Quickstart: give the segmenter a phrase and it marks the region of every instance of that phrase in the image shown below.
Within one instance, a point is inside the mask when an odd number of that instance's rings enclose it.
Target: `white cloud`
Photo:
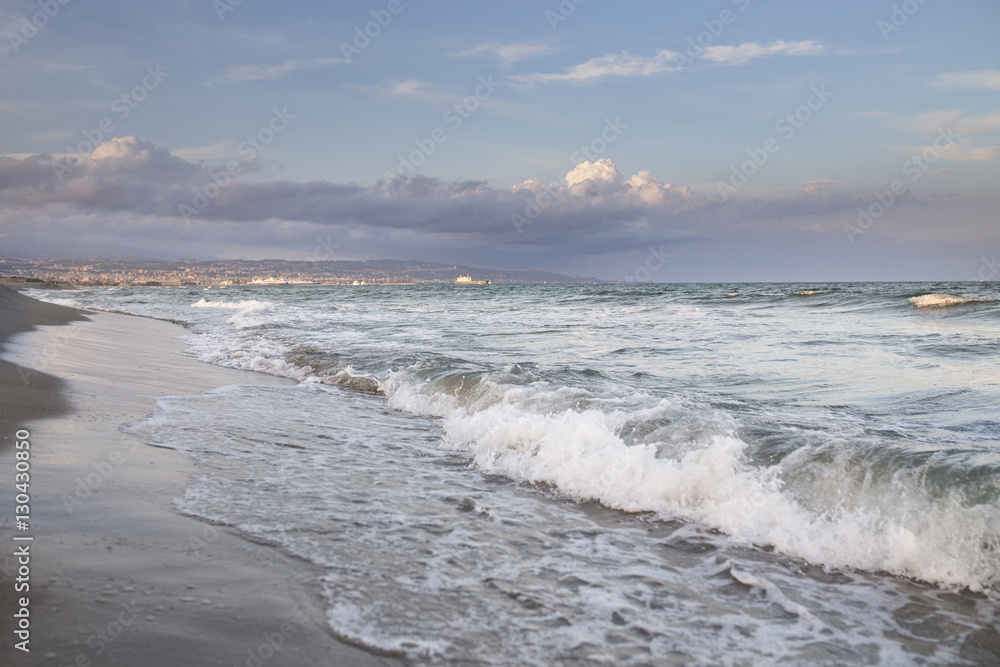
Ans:
[[[595,181],[603,183],[617,183],[621,181],[621,176],[613,162],[607,158],[603,158],[592,162],[586,161],[579,164],[572,170],[568,172],[565,178],[567,185],[571,188],[576,185],[585,183],[589,181]]]
[[[1000,145],[974,146],[973,136],[1000,130],[1000,113],[991,113],[974,116],[965,116],[960,109],[940,109],[908,117],[902,117],[895,114],[871,112],[863,115],[888,118],[893,127],[909,130],[928,137],[936,137],[935,142],[940,145],[894,145],[886,147],[916,155],[927,153],[947,161],[960,162],[990,161],[1000,157]],[[942,146],[938,137],[943,138],[948,141]]]
[[[973,71],[946,73],[931,78],[931,84],[937,87],[950,88],[967,88],[1000,91],[1000,70],[979,70]]]
[[[592,162],[586,161],[579,164],[566,175],[567,190],[569,194],[584,198],[638,204],[642,206],[658,207],[669,205],[678,209],[694,201],[692,193],[685,187],[677,188],[659,181],[647,170],[642,170],[625,180],[612,160],[605,158]],[[529,186],[530,181],[518,187]]]
[[[339,58],[318,58],[305,60],[290,60],[278,65],[243,65],[232,67],[221,77],[210,82],[206,86],[222,81],[246,81],[273,80],[281,78],[294,72],[333,66],[347,63],[349,61]]]
[[[100,144],[94,148],[90,156],[92,160],[112,159],[121,160],[133,160],[141,162],[148,162],[153,154],[166,153],[166,149],[160,148],[149,142],[130,136],[113,138]]]
[[[562,73],[534,73],[512,76],[512,80],[531,87],[555,83],[590,84],[612,77],[635,78],[673,72],[683,69],[682,62],[686,59],[679,54],[664,48],[651,57],[633,56],[626,52],[607,54],[575,66]],[[767,44],[749,42],[735,46],[723,45],[706,47],[702,59],[716,65],[739,65],[764,56],[777,55],[797,56],[818,55],[827,51],[823,45],[812,40],[788,42],[780,40]]]
[[[801,56],[819,55],[825,52],[825,46],[812,40],[787,42],[783,40],[778,40],[767,44],[748,42],[736,46],[728,45],[709,46],[705,48],[703,59],[721,65],[740,65],[757,58],[774,55]]]
[[[370,84],[366,85],[352,84],[345,84],[345,88],[382,96],[401,98],[444,106],[449,106],[463,100],[462,96],[451,93],[433,89],[429,83],[418,79],[409,79],[401,81],[392,81],[381,84]]]
[[[201,146],[176,149],[171,151],[173,155],[189,162],[196,163],[202,160],[211,160],[237,158],[239,153],[235,142],[224,140],[220,140],[210,144]]]
[[[33,141],[49,141],[66,137],[72,136],[72,133],[67,131],[46,131],[32,134],[27,136],[26,138]]]
[[[555,52],[554,48],[543,45],[521,44],[507,44],[489,43],[464,51],[448,55],[458,58],[475,57],[490,57],[500,60],[506,67],[514,63],[546,56]]]
[[[1000,113],[994,113],[960,119],[955,125],[953,129],[960,134],[965,135],[972,135],[996,130],[1000,128]]]
[[[939,110],[920,114],[910,119],[908,124],[911,129],[930,135],[935,134],[940,130],[948,129],[960,135],[965,136],[973,135],[1000,129],[1000,113],[963,117],[961,111],[957,109],[950,110]]]
[[[690,190],[685,187],[676,188],[669,184],[665,184],[652,176],[649,170],[642,170],[633,175],[628,181],[630,195],[639,199],[645,203],[652,206],[661,205],[667,202],[672,196],[675,202],[686,200],[693,202],[694,198]]]
[[[409,255],[415,247],[448,247],[465,253],[473,243],[493,258],[501,250],[520,257],[526,250],[547,257],[554,252],[577,256],[635,250],[670,236],[678,238],[730,232],[734,204],[662,183],[645,170],[623,180],[612,160],[579,163],[565,183],[527,182],[513,189],[494,189],[482,181],[444,181],[420,176],[366,186],[325,181],[255,180],[235,176],[199,214],[196,226],[185,221],[181,205],[191,207],[193,193],[213,184],[212,169],[182,161],[166,149],[130,136],[100,144],[91,158],[56,173],[53,155],[39,154],[22,159],[0,158],[0,232],[25,230],[25,238],[39,246],[54,237],[67,246],[113,237],[116,243],[153,245],[163,251],[183,252],[178,240],[165,249],[163,239],[183,238],[192,248],[225,247],[227,252],[296,248],[312,254],[317,237],[368,238],[372,245],[353,245],[358,253],[382,252],[391,247]],[[808,215],[824,215],[856,209],[856,199],[849,197],[797,197],[746,200],[740,203],[740,218],[747,229],[758,221]],[[517,233],[515,214],[533,222],[541,214],[545,219]]]
[[[431,90],[428,83],[417,79],[408,79],[401,81],[393,81],[382,84],[370,84],[364,85],[349,83],[344,85],[345,88],[382,95],[406,97],[441,97],[443,94]]]
[[[808,195],[815,196],[821,194],[827,187],[844,183],[845,182],[837,179],[812,179],[814,180],[802,181],[803,192]]]
[[[653,57],[633,56],[626,52],[609,54],[589,60],[573,67],[563,73],[534,73],[515,76],[511,80],[530,86],[558,83],[589,84],[611,77],[646,77],[680,70],[676,53],[668,50],[661,50]]]
[[[957,146],[950,150],[941,153],[941,157],[946,160],[956,162],[991,161],[1000,158],[1000,145],[980,147]]]
[[[410,79],[392,83],[378,90],[383,93],[398,96],[423,96],[429,93],[428,84],[417,79]]]
[[[890,146],[888,147],[914,155],[932,155],[939,159],[952,162],[966,162],[989,161],[1000,158],[1000,145],[975,147],[969,145],[969,139],[963,139],[958,142],[941,146],[928,145],[924,146]]]

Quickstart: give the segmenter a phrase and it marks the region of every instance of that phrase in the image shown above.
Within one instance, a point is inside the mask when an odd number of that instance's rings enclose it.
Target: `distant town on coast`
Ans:
[[[340,261],[234,260],[200,261],[188,260],[77,259],[2,258],[0,262],[0,279],[9,282],[57,283],[84,286],[204,286],[314,284],[321,285],[377,285],[460,284],[508,284],[529,283],[536,284],[599,283],[599,279],[533,270],[499,270],[413,261],[396,260]],[[471,281],[457,281],[460,276],[470,277]]]

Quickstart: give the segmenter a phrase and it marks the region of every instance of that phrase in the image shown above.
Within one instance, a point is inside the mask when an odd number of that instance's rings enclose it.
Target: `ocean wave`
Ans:
[[[62,306],[79,308],[81,305],[77,300],[70,298],[59,298],[56,297],[47,299],[47,302],[57,305],[62,305]]]
[[[368,305],[351,306],[352,317],[297,305],[290,309],[265,301],[187,301],[182,306],[201,308],[199,322],[211,332],[192,343],[202,361],[266,372],[303,382],[328,384],[366,393],[382,392],[394,409],[439,418],[446,435],[445,446],[466,455],[479,469],[522,482],[541,484],[575,500],[591,501],[629,512],[651,512],[665,518],[693,521],[725,533],[742,543],[760,545],[828,567],[883,571],[940,584],[980,590],[1000,586],[1000,486],[988,476],[974,482],[987,488],[986,500],[973,501],[973,482],[957,474],[953,493],[929,486],[930,464],[905,467],[890,459],[867,460],[851,454],[859,446],[852,438],[789,448],[778,462],[755,455],[761,443],[740,430],[735,418],[685,397],[662,398],[657,387],[621,379],[633,376],[578,359],[558,367],[524,363],[497,370],[486,355],[448,344],[411,326],[406,338],[374,335],[385,315]],[[946,287],[928,284],[866,299],[872,309],[944,306],[994,298],[973,299],[933,292]],[[669,303],[670,316],[711,315],[711,308]],[[786,288],[765,293],[766,299],[795,303]],[[257,324],[280,321],[285,329],[247,329]],[[519,349],[507,359],[542,359]],[[546,320],[560,321],[563,311],[549,311]],[[634,316],[645,304],[627,305]],[[300,334],[296,326],[317,327]]]
[[[243,300],[238,302],[210,301],[205,297],[190,306],[196,308],[222,309],[236,311],[225,322],[238,328],[247,328],[261,326],[268,323],[272,319],[268,316],[274,309],[275,304],[269,301]]]
[[[265,301],[249,300],[244,300],[237,302],[213,301],[206,298],[202,298],[198,302],[191,304],[191,307],[200,308],[231,309],[246,310],[273,306],[273,303]]]
[[[884,571],[933,583],[984,590],[1000,584],[1000,511],[995,502],[1000,489],[984,504],[972,505],[959,490],[943,494],[928,486],[929,464],[894,468],[895,463],[865,460],[840,441],[798,448],[774,465],[753,464],[752,445],[738,436],[734,417],[683,397],[659,398],[601,376],[582,386],[576,382],[586,372],[547,372],[514,364],[496,371],[455,358],[441,357],[380,376],[337,363],[321,368],[298,348],[288,347],[255,335],[242,344],[213,345],[199,358],[218,364],[270,373],[303,382],[333,385],[354,391],[384,394],[390,406],[401,411],[441,419],[446,437],[444,447],[467,454],[481,471],[550,487],[567,497],[633,513],[652,512],[664,518],[696,521],[718,530],[743,543],[763,546],[828,567]],[[891,470],[879,480],[872,470]]]
[[[967,297],[963,297],[942,293],[933,293],[909,298],[909,302],[918,308],[923,308],[946,307],[959,305],[976,302],[995,302],[996,298],[986,297],[979,298]]]
[[[793,292],[793,295],[802,296],[810,296],[818,294],[829,293],[831,290],[800,290]]]
[[[349,366],[321,380],[326,384],[331,384],[367,393],[378,393],[380,384],[377,378],[367,373],[359,373]]]
[[[664,518],[699,521],[745,543],[763,546],[828,567],[883,571],[944,585],[983,590],[1000,583],[1000,512],[993,502],[971,506],[959,491],[939,497],[924,485],[924,468],[902,469],[878,481],[849,455],[831,457],[826,449],[802,448],[775,465],[761,467],[748,462],[749,444],[737,436],[732,418],[718,411],[682,404],[626,391],[616,397],[600,397],[581,390],[538,382],[523,386],[509,385],[490,373],[459,391],[444,389],[407,371],[395,372],[380,386],[393,408],[442,419],[446,437],[445,446],[469,454],[479,469],[523,482],[546,485],[577,501],[597,501],[608,507],[629,512],[653,512]]]

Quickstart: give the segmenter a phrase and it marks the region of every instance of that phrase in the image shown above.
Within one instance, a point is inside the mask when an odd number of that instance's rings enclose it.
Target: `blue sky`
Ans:
[[[958,279],[971,278],[1000,247],[1000,196],[996,193],[1000,142],[1000,4],[985,1],[833,2],[580,2],[267,2],[247,0],[135,3],[44,0],[0,3],[0,235],[0,254],[65,255],[107,253],[186,257],[394,258],[566,271],[613,279],[690,280]]]

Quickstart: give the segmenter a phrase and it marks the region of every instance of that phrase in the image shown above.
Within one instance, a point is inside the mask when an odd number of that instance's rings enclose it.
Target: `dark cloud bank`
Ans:
[[[47,244],[63,253],[75,243],[115,242],[116,247],[155,248],[158,255],[191,256],[197,247],[204,256],[253,254],[291,258],[394,258],[569,271],[616,279],[619,272],[641,264],[651,248],[669,248],[682,266],[685,253],[725,262],[735,248],[748,242],[793,245],[810,242],[846,244],[839,223],[863,201],[849,196],[826,196],[812,191],[781,198],[760,199],[705,196],[660,182],[647,171],[624,178],[609,159],[582,163],[552,184],[533,179],[508,189],[497,189],[480,180],[448,182],[420,176],[367,186],[319,181],[262,180],[257,160],[215,165],[194,165],[149,142],[125,136],[103,143],[84,158],[43,154],[20,158],[0,157],[0,224],[9,237],[5,254],[20,245],[42,255]],[[822,217],[836,217],[820,233],[813,221]],[[653,279],[679,279],[666,273]]]

